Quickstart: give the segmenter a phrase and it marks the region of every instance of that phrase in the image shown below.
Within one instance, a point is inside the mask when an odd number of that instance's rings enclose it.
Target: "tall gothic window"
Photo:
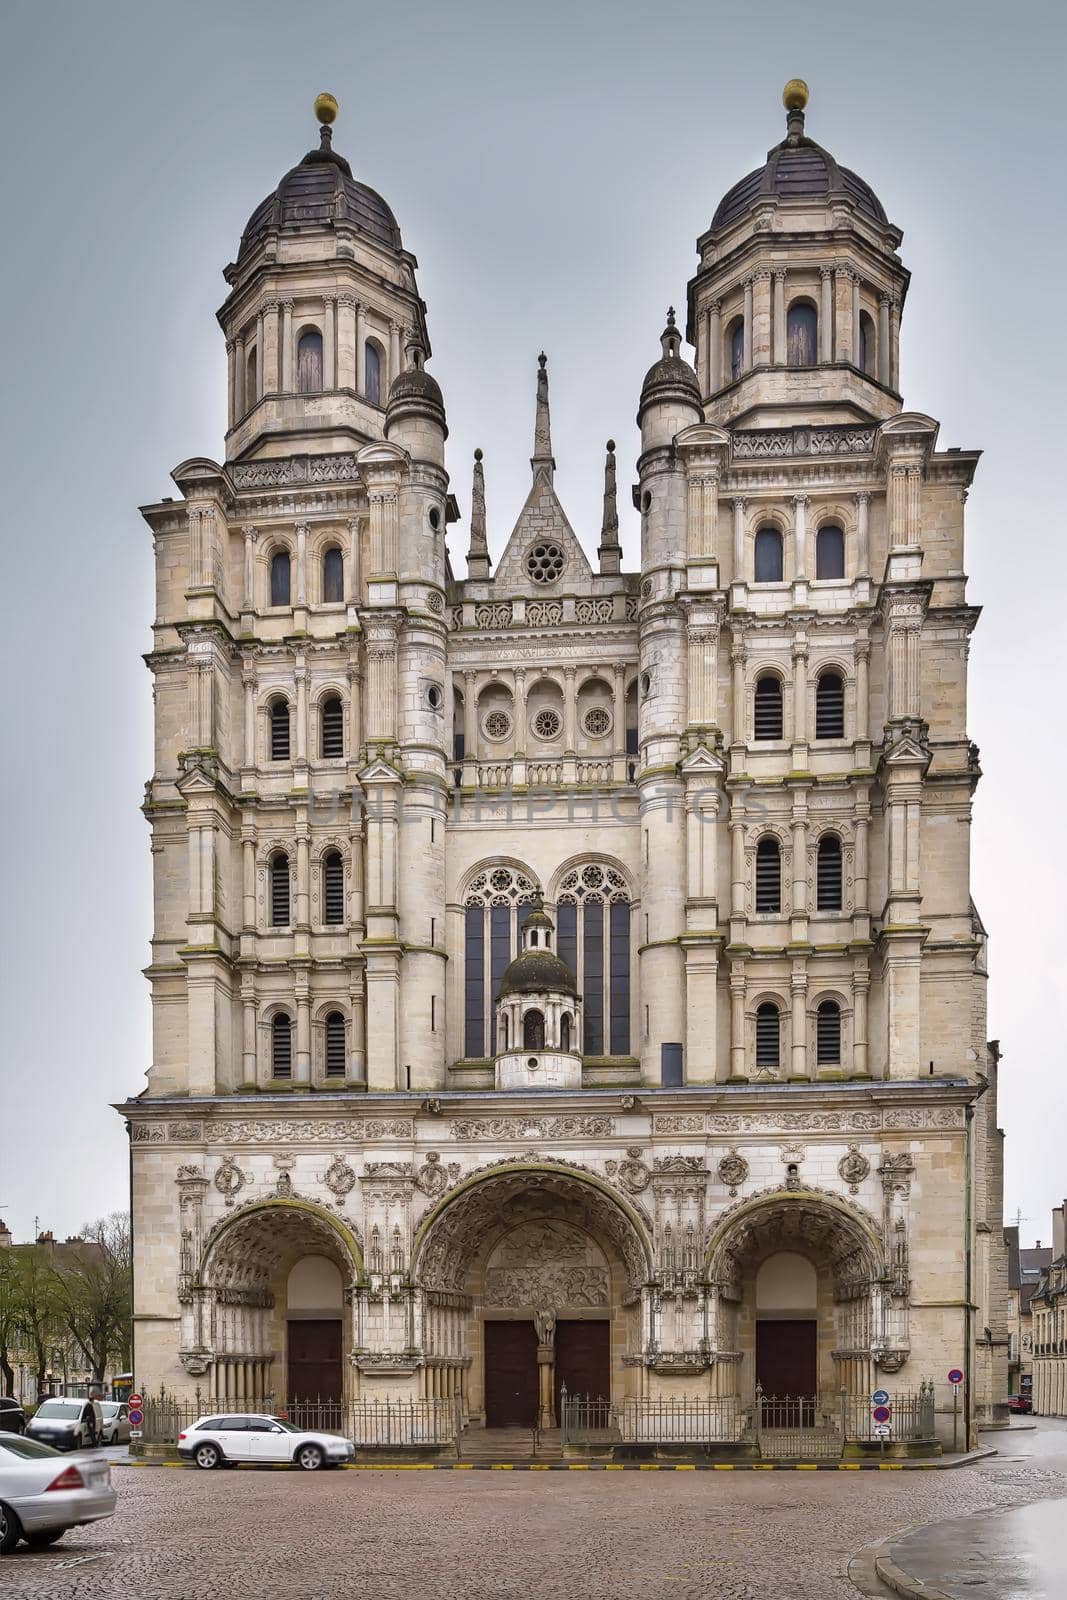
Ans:
[[[728,343],[730,380],[735,381],[742,375],[744,368],[744,326],[743,319],[737,318],[732,324],[728,333]]]
[[[871,377],[875,376],[876,349],[874,324],[869,314],[861,310],[859,332],[859,365],[863,373]]]
[[[270,605],[275,606],[286,606],[290,605],[291,581],[291,561],[287,551],[276,551],[271,559],[270,574]]]
[[[381,353],[378,346],[370,341],[366,341],[364,351],[365,398],[376,407],[381,405],[382,371]]]
[[[817,910],[842,910],[843,884],[843,868],[841,840],[836,833],[824,833],[819,840],[817,850],[816,890]]]
[[[521,928],[531,911],[537,890],[533,880],[520,870],[502,864],[477,874],[467,891],[465,911],[464,996],[464,1054],[467,1059],[481,1059],[496,1052],[494,1012],[501,979],[507,966],[519,951]]]
[[[323,342],[321,333],[315,329],[307,329],[301,335],[298,343],[297,384],[300,393],[313,393],[321,391],[323,387]]]
[[[320,715],[320,742],[321,754],[324,759],[338,758],[344,756],[344,713],[343,704],[339,696],[331,695],[322,701]]]
[[[557,953],[575,974],[583,1001],[583,1053],[592,1056],[624,1056],[630,1054],[630,1020],[631,910],[625,879],[615,868],[591,862],[568,873],[560,886],[557,909]]]
[[[258,402],[258,382],[257,351],[255,345],[249,350],[246,360],[245,387],[245,408],[247,412]]]
[[[815,307],[808,301],[797,301],[790,306],[787,315],[787,362],[789,366],[811,366],[817,363],[817,331],[818,319]]]
[[[818,1007],[816,1017],[816,1060],[818,1065],[839,1065],[841,1060],[841,1012],[839,1004],[833,1000],[823,1000]]]
[[[344,600],[343,563],[343,555],[339,546],[329,546],[324,553],[322,563],[322,598],[324,603],[336,603]]]
[[[272,1077],[280,1079],[289,1079],[292,1074],[292,1022],[290,1016],[279,1012],[272,1018],[271,1033],[271,1061]]]
[[[783,579],[783,545],[782,534],[776,527],[759,527],[755,539],[754,564],[754,577],[756,583],[780,583]]]

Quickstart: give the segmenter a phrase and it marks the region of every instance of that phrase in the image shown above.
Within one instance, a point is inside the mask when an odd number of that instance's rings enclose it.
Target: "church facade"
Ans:
[[[472,1424],[554,1423],[562,1387],[616,1403],[784,1394],[829,1397],[932,1381],[943,1428],[958,1365],[970,1421],[994,1419],[1007,1396],[1006,1263],[1002,1246],[995,1048],[985,1040],[985,933],[969,896],[970,821],[980,767],[965,724],[968,642],[979,613],[966,597],[963,521],[978,452],[939,448],[937,421],[902,406],[898,343],[908,281],[895,228],[871,188],[806,135],[803,85],[788,88],[786,139],[724,196],[699,243],[683,326],[671,312],[640,394],[633,500],[641,521],[640,571],[622,570],[615,446],[608,444],[600,538],[579,539],[555,491],[547,358],[536,366],[530,491],[498,562],[490,561],[482,458],[474,461],[464,578],[454,573],[445,536],[461,517],[445,466],[446,404],[432,375],[426,306],[393,213],[332,148],[333,102],[320,96],[321,141],[249,218],[219,316],[228,351],[229,423],[223,460],[188,459],[172,473],[181,496],[143,508],[156,551],[155,765],[144,796],[154,868],[153,1055],[145,1091],[124,1105],[133,1154],[136,1380],[236,1408],[318,1398],[454,1400]]]

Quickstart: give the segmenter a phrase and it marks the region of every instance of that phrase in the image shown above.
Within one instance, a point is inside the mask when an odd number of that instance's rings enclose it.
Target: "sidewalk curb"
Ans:
[[[920,1580],[913,1578],[897,1565],[889,1556],[876,1553],[874,1559],[875,1570],[879,1578],[896,1593],[908,1600],[953,1600],[943,1590],[931,1587]],[[880,1549],[893,1544],[896,1540],[890,1539],[884,1542]]]

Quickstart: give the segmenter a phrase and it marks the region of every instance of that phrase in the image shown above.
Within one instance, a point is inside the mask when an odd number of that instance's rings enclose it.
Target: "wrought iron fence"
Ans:
[[[817,1395],[767,1395],[757,1383],[753,1413],[755,1436],[760,1455],[765,1459],[831,1459],[840,1457],[843,1449],[843,1414],[839,1405],[823,1404]]]
[[[934,1384],[924,1380],[917,1391],[892,1391],[888,1405],[890,1416],[888,1435],[878,1435],[875,1430],[879,1425],[874,1418],[870,1397],[843,1394],[842,1404],[845,1434],[848,1440],[860,1442],[880,1442],[881,1438],[893,1441],[930,1443],[936,1439],[934,1392]]]
[[[158,1394],[145,1394],[142,1407],[143,1417],[140,1436],[144,1443],[175,1443],[180,1432],[188,1428],[202,1416],[212,1412],[210,1399],[204,1396],[198,1385],[193,1399],[172,1395],[162,1387]]]
[[[338,1433],[364,1447],[455,1446],[461,1416],[452,1398],[344,1402],[303,1399],[276,1406],[274,1396],[266,1395],[260,1407],[215,1401],[197,1388],[192,1399],[170,1394],[165,1390],[144,1397],[141,1438],[144,1443],[176,1443],[179,1434],[205,1415],[277,1415],[306,1430]]]
[[[404,1401],[359,1401],[350,1403],[343,1409],[347,1434],[357,1446],[368,1447],[426,1445],[444,1446],[456,1443],[456,1409],[453,1401],[445,1397]]]
[[[740,1398],[735,1396],[696,1398],[629,1398],[614,1404],[602,1398],[567,1394],[565,1388],[561,1393],[561,1434],[563,1444],[630,1443],[656,1444],[738,1442],[744,1437],[746,1419]]]

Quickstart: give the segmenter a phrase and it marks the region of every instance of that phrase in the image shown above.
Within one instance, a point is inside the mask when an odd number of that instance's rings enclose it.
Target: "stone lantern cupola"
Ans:
[[[720,201],[708,230],[698,239],[699,268],[689,284],[687,338],[697,347],[697,369],[707,422],[750,428],[883,421],[899,411],[899,318],[909,279],[897,253],[901,238],[871,187],[805,133],[808,88],[801,80],[791,80],[782,95],[787,114],[786,138],[768,152],[766,162],[730,188]]]
[[[554,926],[538,900],[522,926],[522,950],[502,975],[496,1009],[496,1039],[495,1076],[497,1089],[581,1088],[582,1075],[580,1005],[576,980],[569,966],[554,952]]]
[[[403,245],[397,220],[383,197],[353,176],[350,161],[333,149],[332,125],[339,111],[333,96],[322,94],[315,101],[321,139],[254,210],[242,234],[236,261],[224,270],[231,292],[217,316],[227,339],[229,386],[227,462],[245,462],[263,457],[352,451],[382,439],[392,386],[405,370],[404,347],[412,341],[426,358],[430,353],[424,306],[415,281],[416,259]]]

